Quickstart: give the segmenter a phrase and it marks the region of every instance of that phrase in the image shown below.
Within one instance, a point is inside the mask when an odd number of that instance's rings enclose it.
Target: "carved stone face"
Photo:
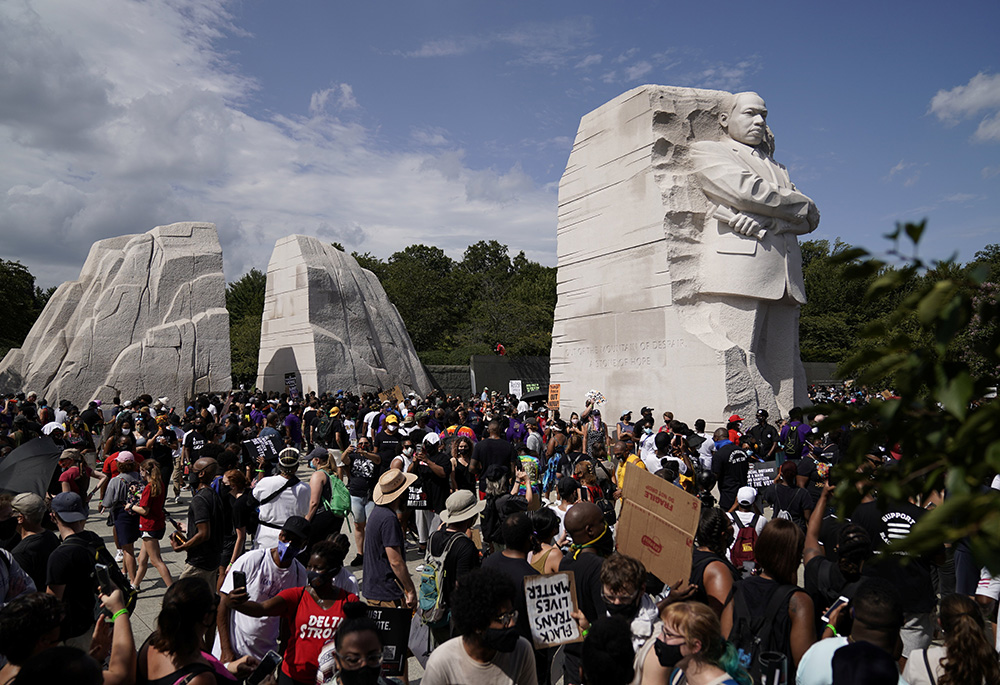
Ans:
[[[767,110],[764,101],[756,93],[741,93],[736,98],[735,105],[731,113],[722,113],[719,120],[722,127],[727,129],[729,136],[739,142],[752,146],[759,145],[764,138]]]

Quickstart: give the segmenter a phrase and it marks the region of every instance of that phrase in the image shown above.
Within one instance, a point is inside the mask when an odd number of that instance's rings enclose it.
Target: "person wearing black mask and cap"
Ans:
[[[560,564],[559,571],[574,571],[578,605],[588,622],[592,623],[606,615],[600,575],[604,559],[614,551],[613,532],[606,522],[602,510],[593,502],[578,502],[567,511],[564,521],[566,531],[573,541],[570,553],[564,556]],[[580,643],[565,646],[564,682],[579,685],[582,648]]]

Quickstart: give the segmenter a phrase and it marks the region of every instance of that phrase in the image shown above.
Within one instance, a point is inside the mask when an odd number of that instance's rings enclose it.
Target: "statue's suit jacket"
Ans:
[[[704,230],[704,259],[701,270],[701,293],[737,295],[767,300],[780,300],[787,289],[791,298],[800,303],[806,302],[802,271],[802,259],[796,236],[812,231],[807,221],[810,199],[797,191],[790,181],[785,167],[747,145],[726,138],[722,141],[698,141],[691,146],[691,155],[696,173],[709,200],[730,210],[773,219],[764,239],[737,234],[725,223],[712,218],[713,206],[709,211]]]

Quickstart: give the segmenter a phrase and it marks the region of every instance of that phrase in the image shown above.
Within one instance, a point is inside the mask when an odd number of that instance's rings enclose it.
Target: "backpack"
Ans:
[[[101,540],[89,541],[73,536],[66,540],[64,544],[72,544],[86,548],[94,565],[101,564],[106,566],[112,583],[122,592],[124,603],[130,614],[134,612],[136,604],[138,592],[131,584],[114,558],[109,552]],[[95,609],[95,617],[104,611],[98,599]],[[96,567],[91,572],[95,585],[97,585]]]
[[[777,652],[788,654],[790,636],[775,634],[775,621],[780,611],[786,610],[791,597],[798,589],[795,585],[782,585],[776,589],[762,614],[752,614],[744,597],[743,583],[739,583],[735,591],[733,611],[733,627],[728,639],[736,649],[742,666],[750,673],[755,683],[762,682],[761,677],[760,655],[765,652]]]
[[[317,438],[325,443],[327,443],[333,433],[334,419],[327,415],[325,415],[320,418],[316,427],[314,433]]]
[[[443,597],[446,577],[445,566],[446,559],[455,542],[463,534],[455,532],[447,542],[441,555],[431,555],[432,541],[437,532],[429,540],[425,561],[420,574],[417,613],[423,623],[435,627],[445,624],[449,618],[449,608],[445,605]]]
[[[782,446],[783,453],[787,459],[799,459],[802,455],[803,440],[799,433],[799,429],[802,425],[791,425],[790,423],[788,432],[786,435],[784,444]]]
[[[774,518],[788,520],[794,523],[805,532],[808,523],[800,516],[794,516],[788,511],[786,506],[782,505],[779,500],[778,494],[783,490],[776,485],[774,487],[774,500],[773,509],[775,513]],[[795,495],[794,490],[792,496],[793,502]]]
[[[755,545],[758,538],[756,527],[761,515],[755,513],[750,522],[745,525],[739,516],[734,511],[732,518],[738,529],[730,556],[731,561],[733,565],[741,575],[745,575],[755,567]]]
[[[328,498],[321,502],[321,511],[328,511],[332,512],[336,515],[346,519],[351,512],[351,503],[350,494],[346,486],[341,478],[327,474],[330,490],[330,494]]]

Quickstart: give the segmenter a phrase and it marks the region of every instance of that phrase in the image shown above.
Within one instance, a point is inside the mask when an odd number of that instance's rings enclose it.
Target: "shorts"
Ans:
[[[351,495],[351,501],[352,513],[356,523],[363,524],[366,522],[368,517],[374,509],[375,504],[369,496],[359,497]]]
[[[114,528],[116,532],[118,544],[122,546],[132,545],[140,537],[139,522],[139,517],[122,509],[114,517]]]
[[[141,535],[142,539],[147,540],[145,539],[162,540],[165,533],[165,528],[155,531],[141,531]]]
[[[195,577],[203,579],[209,586],[213,594],[216,588],[219,572],[218,568],[207,570],[196,567],[186,563],[180,578],[184,578]]]
[[[995,576],[991,574],[987,568],[983,567],[981,570],[980,579],[975,594],[979,596],[987,597],[995,601],[1000,599],[1000,576]]]
[[[919,649],[926,649],[930,644],[937,626],[932,613],[916,613],[906,612],[904,616],[904,624],[900,631],[900,638],[903,644],[902,658],[908,658],[912,651]]]

